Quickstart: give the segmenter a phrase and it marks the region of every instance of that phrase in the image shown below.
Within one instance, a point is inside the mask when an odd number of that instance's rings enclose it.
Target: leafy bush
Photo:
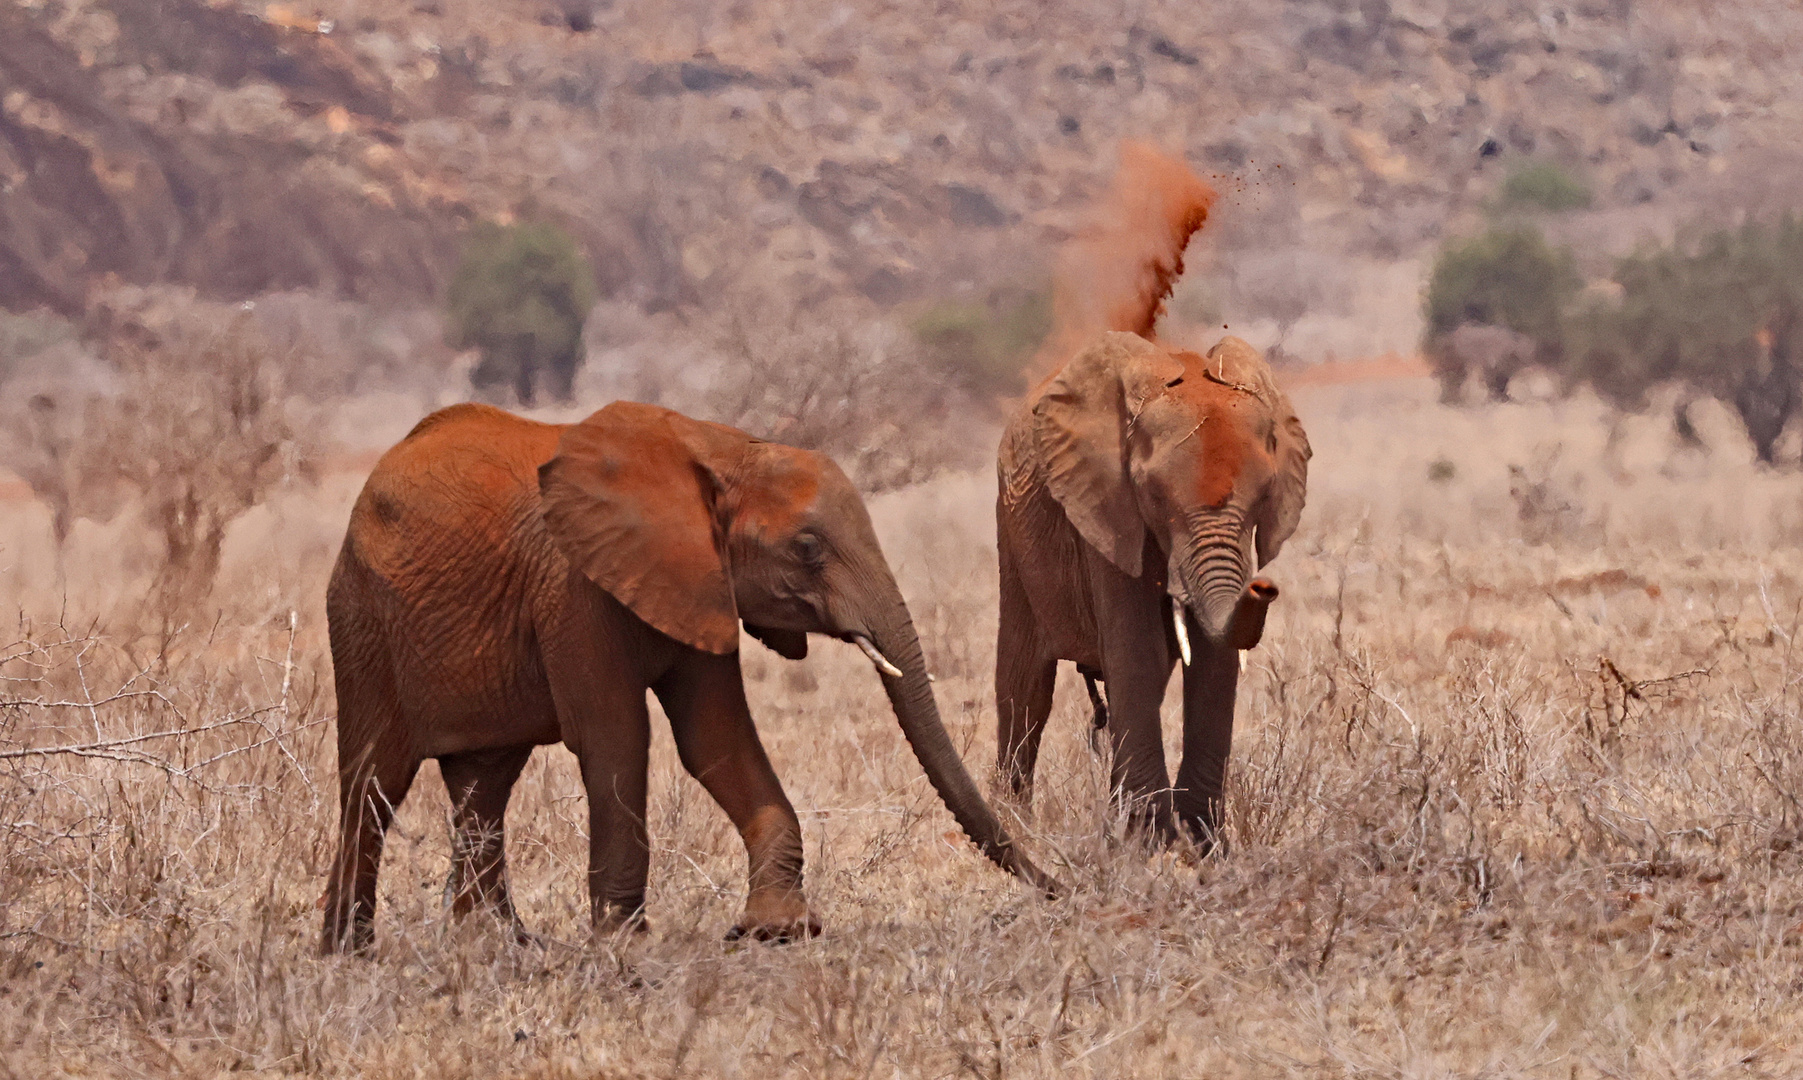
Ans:
[[[1041,289],[1015,295],[998,295],[989,302],[949,301],[935,305],[912,321],[911,330],[928,359],[966,389],[985,396],[1020,394],[1025,366],[1053,326],[1050,291]]]
[[[1803,345],[1803,221],[1788,217],[1775,224],[1750,223],[1741,228],[1710,233],[1694,243],[1647,249],[1619,261],[1614,273],[1620,299],[1579,308],[1568,320],[1565,373],[1570,381],[1587,383],[1617,405],[1630,408],[1643,404],[1647,388],[1674,379],[1731,404],[1741,416],[1761,461],[1772,462],[1776,442],[1803,399],[1803,378],[1798,351]]]
[[[484,225],[474,232],[448,293],[449,341],[456,348],[477,348],[482,356],[471,378],[478,388],[510,387],[520,404],[535,405],[541,388],[558,400],[568,400],[582,355],[581,334],[584,321],[597,296],[593,272],[564,231],[547,222],[507,226]]]
[[[1504,208],[1537,209],[1556,213],[1587,208],[1592,202],[1592,193],[1587,184],[1552,162],[1536,162],[1519,169],[1508,176],[1501,187],[1499,200]]]
[[[1463,384],[1470,364],[1451,345],[1452,333],[1467,324],[1505,328],[1531,339],[1542,357],[1558,351],[1566,307],[1582,285],[1570,252],[1549,246],[1538,230],[1524,226],[1494,228],[1473,239],[1448,243],[1435,261],[1424,298],[1426,328],[1423,349],[1434,366],[1447,399],[1455,398]]]

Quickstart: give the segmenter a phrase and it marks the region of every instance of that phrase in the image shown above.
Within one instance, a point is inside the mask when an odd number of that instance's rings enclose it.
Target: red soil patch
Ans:
[[[1284,368],[1274,374],[1284,389],[1405,379],[1430,378],[1433,372],[1424,358],[1391,353],[1366,359],[1328,361],[1304,367]]]

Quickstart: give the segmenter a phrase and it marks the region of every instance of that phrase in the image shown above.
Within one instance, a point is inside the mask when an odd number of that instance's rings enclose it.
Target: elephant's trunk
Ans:
[[[1206,645],[1225,647],[1241,639],[1229,636],[1243,619],[1253,615],[1248,580],[1255,571],[1241,518],[1232,514],[1210,515],[1191,520],[1191,530],[1173,546],[1169,574],[1172,596],[1193,614],[1195,628],[1199,629]],[[1252,631],[1252,640],[1256,642],[1258,630]],[[1262,614],[1257,617],[1262,628]]]
[[[1035,865],[1014,843],[973,782],[941,721],[917,635],[900,594],[891,601],[895,612],[872,628],[875,648],[902,674],[881,677],[903,732],[932,785],[965,833],[991,861],[1052,897],[1066,892],[1062,884]]]
[[[1227,647],[1239,650],[1251,649],[1257,646],[1261,639],[1269,607],[1279,594],[1278,588],[1268,578],[1258,577],[1249,582],[1235,604],[1218,640]]]
[[[1278,596],[1278,588],[1265,577],[1251,577],[1255,565],[1236,519],[1205,522],[1174,551],[1170,569],[1171,593],[1180,605],[1188,608],[1206,643],[1217,648],[1249,649],[1259,644],[1269,604]]]

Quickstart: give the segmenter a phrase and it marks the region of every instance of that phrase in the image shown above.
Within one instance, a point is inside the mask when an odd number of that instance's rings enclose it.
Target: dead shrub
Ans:
[[[146,598],[151,610],[171,623],[192,610],[207,594],[218,567],[226,527],[288,479],[312,477],[308,457],[284,407],[283,370],[299,358],[276,356],[247,318],[223,326],[182,329],[172,336],[129,344],[115,353],[129,389],[108,407],[89,446],[106,446],[105,457],[92,463],[92,471],[103,478],[110,471],[139,495],[141,513],[162,541],[161,556]]]
[[[116,328],[104,344],[105,364],[88,356],[87,364],[107,375],[101,391],[72,380],[28,398],[26,422],[15,428],[6,461],[51,508],[59,549],[75,517],[109,518],[125,505],[133,505],[155,543],[151,579],[141,598],[147,615],[167,630],[191,615],[212,586],[228,525],[287,481],[313,476],[303,430],[290,418],[284,387],[286,369],[302,362],[298,355],[278,355],[245,313],[225,319],[195,313],[151,328],[135,320]]]
[[[796,314],[749,299],[722,317],[713,336],[721,358],[719,372],[703,396],[701,414],[783,443],[821,451],[836,460],[865,492],[880,491],[918,482],[949,466],[973,464],[983,440],[971,437],[972,403],[964,389],[932,368],[911,338],[847,303]]]

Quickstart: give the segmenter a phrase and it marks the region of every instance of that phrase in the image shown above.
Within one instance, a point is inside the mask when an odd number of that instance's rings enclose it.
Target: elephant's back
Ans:
[[[528,557],[530,527],[538,505],[537,468],[553,456],[564,427],[525,419],[488,405],[461,404],[430,414],[379,460],[354,505],[344,554],[401,591],[442,586],[445,581],[471,576],[489,578],[518,571],[507,564]]]
[[[467,403],[445,408],[424,418],[404,439],[385,453],[372,471],[353,515],[353,525],[379,526],[394,532],[399,525],[453,527],[489,518],[522,501],[537,501],[537,468],[553,456],[564,427],[525,419],[491,406]]]
[[[410,477],[431,475],[440,479],[453,478],[463,487],[473,482],[487,490],[526,483],[536,488],[536,469],[553,455],[566,425],[549,424],[525,418],[484,403],[459,403],[427,415],[377,463],[370,480],[389,479],[405,483]]]
[[[415,747],[424,757],[451,749],[488,745],[495,735],[496,717],[511,717],[518,724],[549,716],[549,701],[534,650],[533,598],[564,569],[538,517],[537,467],[553,456],[563,428],[524,419],[487,406],[463,405],[432,414],[379,460],[357,501],[327,596],[328,621],[341,688],[366,670],[383,670],[415,730]],[[529,725],[506,732],[506,738],[540,742],[555,738],[554,728]]]

